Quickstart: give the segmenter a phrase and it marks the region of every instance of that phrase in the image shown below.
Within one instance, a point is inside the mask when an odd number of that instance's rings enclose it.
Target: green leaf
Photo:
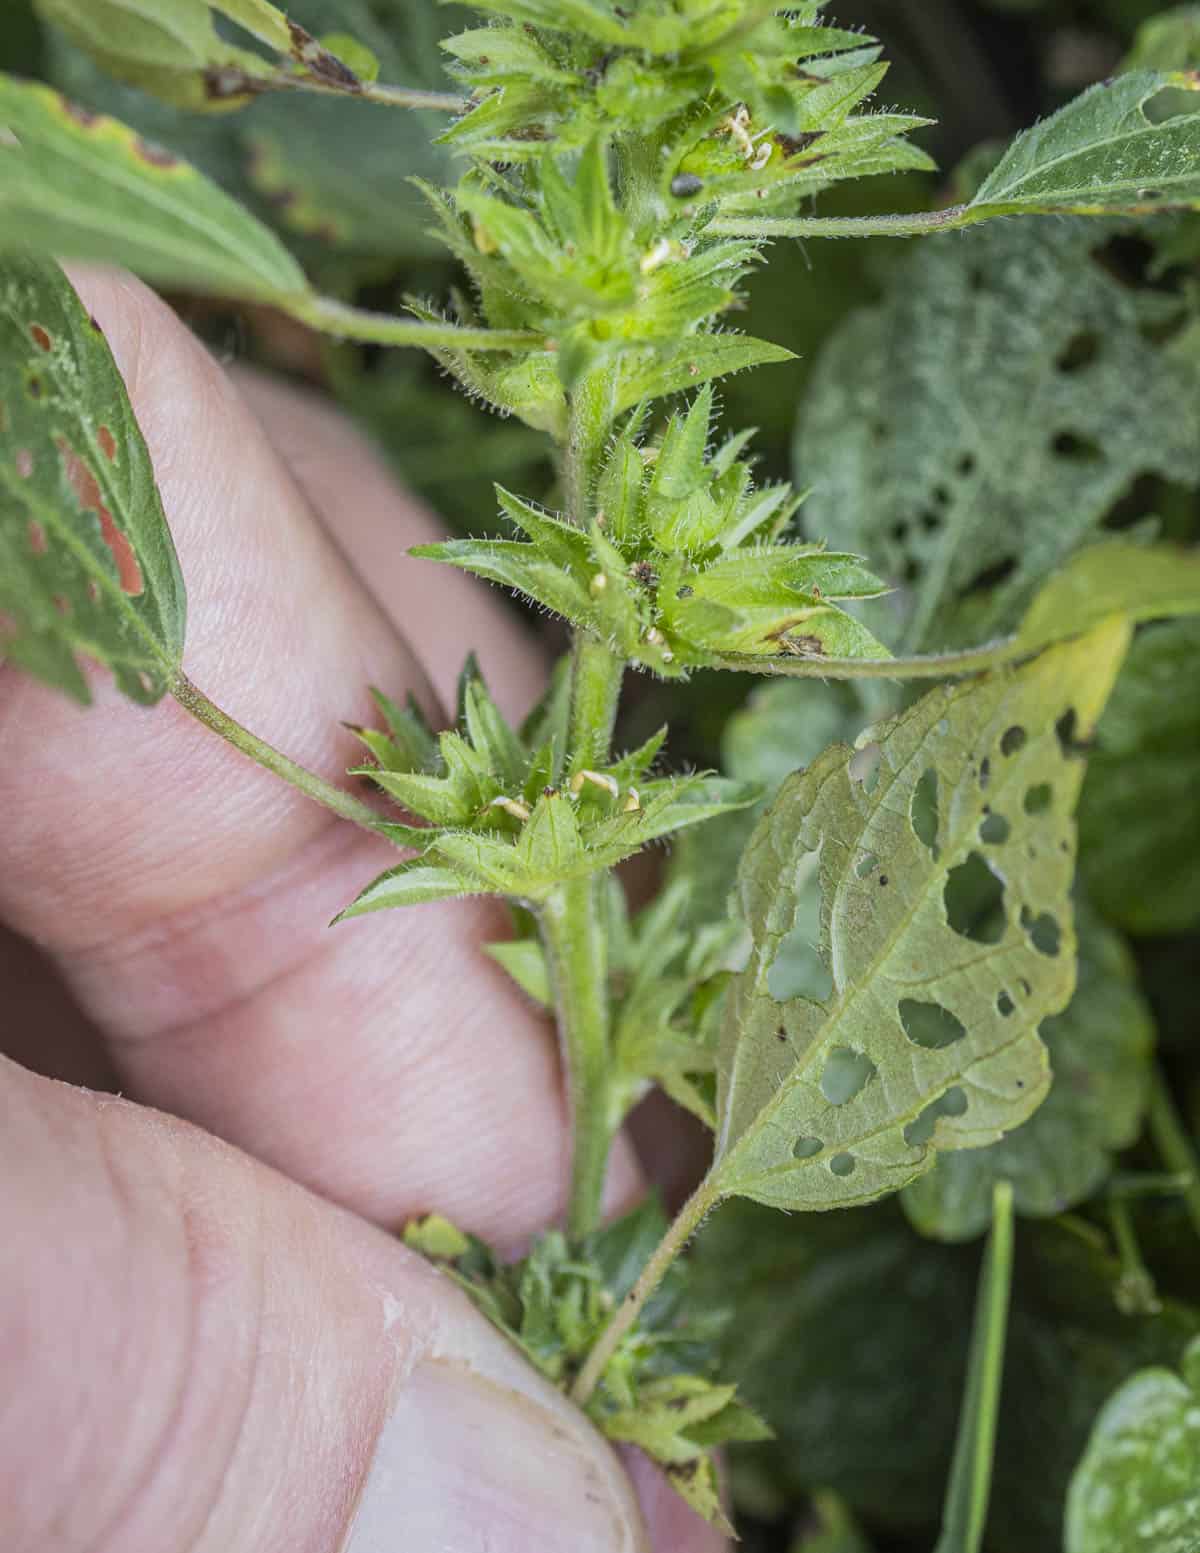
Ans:
[[[190,165],[148,143],[121,123],[76,107],[48,87],[0,76],[0,126],[7,126],[16,143],[0,144],[0,214],[3,245],[42,248],[68,256],[128,264],[154,280],[265,300],[301,299],[309,288],[300,267],[269,230]]]
[[[958,229],[998,216],[1017,214],[1150,214],[1157,210],[1200,206],[1200,117],[1175,100],[1182,94],[1200,90],[1195,71],[1138,71],[1099,82],[1049,118],[1019,134],[968,203],[914,214],[846,218],[722,216],[710,224],[709,231],[761,240],[773,237],[911,236]],[[1145,110],[1155,102],[1165,103],[1165,112]]]
[[[297,262],[267,227],[197,170],[171,152],[150,144],[126,125],[73,104],[47,87],[0,77],[0,250],[44,249],[64,256],[126,264],[158,282],[273,303],[309,326],[337,336],[432,349],[513,350],[539,343],[527,331],[495,331],[372,313],[314,293]]]
[[[1094,532],[1138,477],[1152,474],[1183,485],[1200,485],[1200,356],[1146,337],[1157,319],[1165,325],[1183,317],[1181,307],[1161,294],[1123,286],[1099,261],[1112,229],[1083,223],[1039,222],[1031,226],[1003,225],[919,250],[895,267],[884,303],[853,314],[822,351],[801,415],[795,448],[798,476],[813,487],[804,515],[832,547],[860,552],[902,588],[903,650],[921,651],[979,642],[1012,627],[1033,593]],[[1119,564],[1098,563],[1075,587],[1081,604],[1099,582],[1113,598],[1127,585]],[[1038,620],[1058,621],[1063,599],[1048,591]],[[1030,626],[1029,646],[1043,645]],[[1091,618],[1103,618],[1098,597]]]
[[[1125,1553],[1125,1549],[1144,1548],[1150,1553],[1193,1553],[1200,1541],[1200,1340],[1194,1340],[1181,1358],[1182,1375],[1163,1368],[1144,1369],[1127,1380],[1103,1407],[1072,1482],[1068,1502],[1065,1543],[1066,1553]]]
[[[763,365],[782,363],[794,359],[791,351],[769,342],[729,332],[695,335],[677,344],[653,350],[627,350],[620,358],[613,414],[619,414],[647,400],[663,397],[693,389],[732,373]]]
[[[970,218],[1032,211],[1097,213],[1113,209],[1147,211],[1161,205],[1200,205],[1200,118],[1186,113],[1160,120],[1147,116],[1146,106],[1168,90],[1196,91],[1200,86],[1193,73],[1144,71],[1123,75],[1093,86],[1047,120],[1020,134],[966,207]]]
[[[1195,799],[1200,746],[1200,708],[1197,696],[1182,690],[1195,685],[1200,666],[1200,622],[1181,619],[1152,627],[1137,636],[1099,729],[1080,808],[1084,878],[1097,903],[1110,918],[1138,935],[1182,933],[1200,920],[1200,815]]]
[[[94,658],[110,666],[121,689],[135,701],[151,704],[163,695],[182,658],[186,613],[184,587],[147,450],[108,345],[57,265],[48,260],[10,256],[0,265],[0,653],[85,703],[91,696],[76,655]]]
[[[1002,1384],[1013,1262],[1013,1195],[1007,1182],[997,1182],[992,1193],[992,1230],[980,1276],[968,1365],[968,1373],[940,1536],[934,1553],[979,1553],[984,1534],[991,1491],[996,1432]]]
[[[553,999],[543,950],[536,938],[523,938],[484,945],[485,952],[501,966],[534,1003],[548,1010],[553,1009]]]
[[[380,875],[358,895],[354,901],[333,919],[335,923],[381,910],[488,892],[479,882],[450,868],[429,864],[420,859],[388,869]]]
[[[755,944],[749,964],[730,993],[719,1061],[719,1124],[713,1189],[789,1208],[830,1208],[866,1201],[904,1185],[933,1165],[938,1149],[984,1146],[1028,1116],[1045,1094],[1049,1076],[1037,1024],[1066,1005],[1074,986],[1074,941],[1070,895],[1074,846],[1073,809],[1083,774],[1076,739],[1090,736],[1127,646],[1129,628],[1115,621],[1077,642],[1051,650],[1021,669],[934,691],[904,715],[861,736],[858,755],[837,746],[787,782],[746,847],[739,882],[743,910]],[[831,983],[828,999],[777,1002],[769,990],[770,969],[794,921],[802,882],[815,869],[821,884],[821,954]],[[1048,803],[1029,798],[1049,786]]]
[[[1010,1181],[1018,1214],[1050,1218],[1086,1200],[1101,1186],[1111,1170],[1113,1154],[1136,1141],[1146,1107],[1154,1031],[1151,1015],[1139,989],[1133,961],[1121,939],[1088,907],[1078,904],[1076,925],[1079,945],[1076,991],[1066,1011],[1045,1021],[1040,1032],[1049,1053],[1053,1081],[1046,1099],[1032,1117],[1010,1134],[986,1148],[941,1155],[934,1169],[904,1190],[902,1202],[912,1222],[922,1233],[946,1240],[964,1240],[982,1233],[990,1221],[992,1191],[998,1180]]]

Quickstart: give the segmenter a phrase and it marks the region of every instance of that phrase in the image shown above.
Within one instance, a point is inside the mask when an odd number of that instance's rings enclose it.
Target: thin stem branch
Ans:
[[[718,1194],[707,1177],[682,1207],[642,1271],[633,1287],[590,1352],[571,1392],[572,1399],[582,1408],[589,1400],[622,1340],[635,1324],[643,1308],[658,1287],[669,1268],[719,1198]]]
[[[995,207],[981,207],[975,212],[964,204],[933,211],[858,217],[803,217],[787,218],[726,216],[714,219],[705,230],[710,233],[757,239],[784,238],[804,238],[911,237],[937,231],[959,229],[998,212]]]
[[[371,831],[378,831],[382,823],[379,815],[366,804],[285,756],[240,724],[217,706],[180,671],[170,685],[172,695],[182,707],[248,757],[339,816]]]
[[[1191,1138],[1176,1107],[1165,1075],[1160,1065],[1156,1064],[1152,1072],[1148,1111],[1149,1130],[1158,1153],[1171,1171],[1187,1176],[1189,1180],[1181,1193],[1196,1234],[1200,1235],[1200,1159],[1197,1155],[1195,1140]]]
[[[601,893],[603,875],[573,880],[559,886],[539,910],[539,923],[558,1023],[560,1043],[567,1080],[573,1135],[572,1173],[568,1211],[568,1234],[577,1239],[596,1229],[600,1219],[609,1150],[618,1124],[611,1101],[607,937],[604,928]]]
[[[449,323],[436,323],[379,313],[354,307],[332,298],[313,292],[278,300],[278,305],[299,321],[330,335],[370,343],[431,349],[450,349],[527,352],[546,348],[546,340],[534,332],[463,327]]]

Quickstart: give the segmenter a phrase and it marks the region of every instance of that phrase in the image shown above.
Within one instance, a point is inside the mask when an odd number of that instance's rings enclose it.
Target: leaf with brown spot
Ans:
[[[49,260],[15,255],[0,262],[0,427],[0,652],[28,671],[86,703],[91,695],[78,660],[80,654],[109,665],[121,689],[135,701],[153,704],[165,691],[183,656],[185,591],[145,445],[111,354],[59,267]],[[36,363],[38,393],[31,393],[31,366]]]
[[[0,248],[21,247],[130,266],[152,280],[244,298],[285,303],[308,297],[309,287],[299,264],[268,228],[189,164],[153,146],[122,123],[100,115],[81,116],[62,96],[45,86],[0,75],[0,123],[11,132],[16,144],[0,144]],[[25,338],[32,325],[45,327],[48,321],[34,314],[25,321]]]

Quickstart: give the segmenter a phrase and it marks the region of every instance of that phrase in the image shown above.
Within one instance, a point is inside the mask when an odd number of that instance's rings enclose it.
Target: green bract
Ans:
[[[617,436],[596,480],[596,509],[587,532],[561,517],[546,514],[502,490],[498,493],[504,514],[526,537],[522,540],[452,541],[422,547],[413,553],[452,564],[512,588],[608,644],[620,657],[668,677],[716,662],[723,653],[776,657],[882,658],[888,651],[838,602],[879,597],[886,588],[856,557],[781,538],[801,499],[784,484],[755,489],[749,463],[737,457],[748,437],[736,437],[706,456],[713,406],[712,390],[706,389],[668,421],[660,439],[642,443],[631,426]]]
[[[342,913],[343,917],[450,896],[500,894],[531,904],[543,901],[555,886],[611,868],[655,839],[754,802],[759,793],[753,787],[702,775],[658,779],[648,774],[665,738],[662,732],[619,761],[596,769],[568,766],[564,680],[518,735],[501,717],[474,665],[469,665],[462,682],[459,727],[434,740],[413,708],[406,711],[378,696],[390,732],[360,731],[376,762],[353,773],[368,776],[411,814],[430,822],[424,827],[388,822],[377,827],[399,844],[422,855],[381,875]]]

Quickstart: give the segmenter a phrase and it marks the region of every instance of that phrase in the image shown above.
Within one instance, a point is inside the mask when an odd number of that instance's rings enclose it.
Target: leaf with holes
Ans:
[[[1147,1099],[1155,1027],[1138,985],[1133,960],[1121,939],[1091,908],[1077,906],[1078,965],[1076,991],[1066,1011],[1045,1021],[1040,1032],[1050,1054],[1052,1085],[1044,1102],[1028,1121],[988,1148],[941,1154],[935,1168],[905,1189],[902,1200],[911,1221],[922,1233],[953,1242],[982,1234],[990,1222],[993,1185],[1002,1180],[1012,1182],[1016,1211],[1024,1216],[1053,1217],[1090,1198],[1108,1176],[1114,1153],[1131,1145],[1139,1134]]]
[[[731,991],[719,1057],[718,1132],[711,1190],[793,1209],[826,1209],[864,1202],[901,1187],[932,1166],[939,1150],[987,1145],[1031,1114],[1045,1093],[1049,1075],[1037,1025],[1066,1006],[1074,986],[1074,940],[1070,895],[1074,864],[1073,812],[1083,770],[1079,747],[1099,717],[1127,645],[1129,625],[1115,620],[1073,643],[1051,649],[1028,665],[932,692],[903,715],[861,735],[857,753],[837,745],[785,784],[747,846],[739,876],[741,903],[755,947]],[[769,987],[771,969],[814,871],[821,888],[820,952],[829,985],[828,996],[777,1001]]]
[[[308,295],[307,281],[297,262],[266,227],[188,163],[147,142],[122,123],[77,106],[46,86],[0,75],[0,247],[38,248],[63,255],[126,264],[152,279],[247,298],[293,302]]]
[[[1195,686],[1200,668],[1200,621],[1178,620],[1154,626],[1137,637],[1098,731],[1080,809],[1080,828],[1085,845],[1081,869],[1095,899],[1107,916],[1137,934],[1183,933],[1200,921],[1200,813],[1196,801],[1196,776],[1200,759],[1200,697],[1181,692],[1181,687]]]
[[[1194,1339],[1182,1357],[1182,1375],[1162,1367],[1143,1370],[1126,1380],[1101,1411],[1082,1459],[1072,1481],[1068,1501],[1065,1541],[1066,1553],[1125,1553],[1125,1549],[1144,1548],[1149,1553],[1192,1553],[1200,1543],[1200,1341]]]
[[[1103,521],[1138,476],[1150,475],[1185,485],[1200,485],[1200,358],[1182,347],[1153,342],[1187,316],[1173,298],[1121,284],[1095,257],[1115,228],[1061,222],[999,226],[923,247],[898,266],[883,304],[854,314],[824,349],[803,411],[796,446],[797,475],[813,488],[805,516],[831,547],[865,553],[885,576],[902,587],[903,651],[977,643],[1012,626],[1036,589]],[[1121,586],[1124,574],[1114,566],[1107,586]]]
[[[58,267],[50,260],[14,257],[0,262],[0,653],[86,704],[91,695],[75,655],[82,654],[110,665],[123,692],[141,703],[160,699],[182,656],[185,620],[184,588],[147,451],[107,344]]]

